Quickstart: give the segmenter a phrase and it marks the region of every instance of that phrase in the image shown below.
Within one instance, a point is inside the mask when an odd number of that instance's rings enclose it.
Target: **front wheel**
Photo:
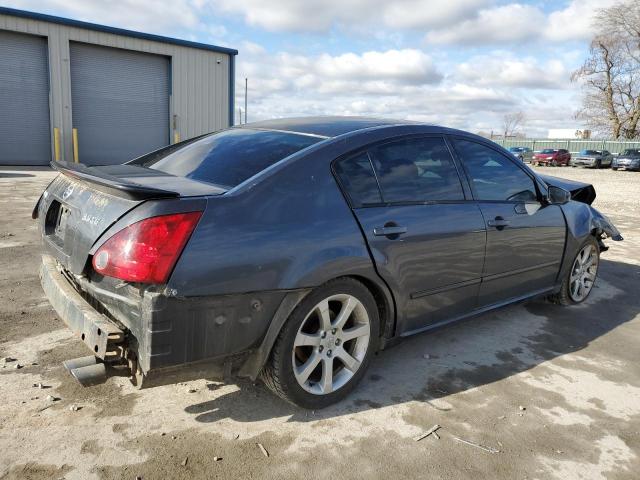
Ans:
[[[596,280],[599,263],[599,249],[598,244],[595,238],[590,237],[581,247],[574,258],[571,268],[564,280],[559,293],[552,297],[552,300],[562,305],[572,305],[581,303],[587,298],[591,291]]]
[[[323,408],[342,399],[349,394],[361,379],[377,346],[379,320],[376,302],[367,288],[355,279],[343,278],[329,282],[312,291],[295,309],[285,324],[273,348],[271,356],[261,375],[263,382],[277,395],[294,404],[307,409]]]

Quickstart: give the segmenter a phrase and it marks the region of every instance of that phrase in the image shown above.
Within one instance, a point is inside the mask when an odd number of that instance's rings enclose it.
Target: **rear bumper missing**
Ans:
[[[59,316],[74,333],[79,336],[96,357],[105,361],[118,360],[122,353],[120,347],[125,339],[125,332],[114,322],[94,309],[73,287],[58,268],[54,259],[48,255],[44,255],[40,271],[40,278],[43,289],[51,304]]]
[[[125,288],[117,295],[86,278],[68,278],[52,256],[44,254],[40,271],[41,283],[47,297],[59,316],[74,333],[81,338],[95,356],[105,362],[127,364],[134,383],[146,386],[166,384],[198,378],[218,379],[236,374],[255,379],[267,359],[273,342],[284,322],[300,299],[308,293],[308,289],[292,291],[267,291],[232,295],[185,298],[169,297],[158,291],[139,289],[137,295]]]

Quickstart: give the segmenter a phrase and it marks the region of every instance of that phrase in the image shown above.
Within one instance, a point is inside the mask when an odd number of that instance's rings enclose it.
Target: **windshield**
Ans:
[[[600,151],[590,150],[582,150],[580,153],[580,155],[600,155],[601,153]]]
[[[508,149],[510,150],[508,151],[515,152],[522,152],[524,149],[521,147],[512,147]]]
[[[545,149],[540,153],[549,154],[556,153],[557,151],[558,150],[550,149]]]
[[[622,155],[627,156],[640,156],[640,149],[626,149],[622,154]]]
[[[154,157],[150,160],[140,159],[139,165],[173,175],[185,177],[225,187],[232,188],[277,162],[321,140],[317,137],[285,132],[267,131],[244,128],[234,128],[206,136],[172,152],[161,158]]]

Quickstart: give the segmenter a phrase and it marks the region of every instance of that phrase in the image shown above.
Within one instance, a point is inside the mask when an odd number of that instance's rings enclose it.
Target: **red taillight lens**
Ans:
[[[127,281],[145,283],[165,283],[185,245],[203,212],[190,212],[152,217],[135,223],[123,229],[111,237],[98,249],[93,257],[92,263],[95,271],[102,275],[113,277]]]

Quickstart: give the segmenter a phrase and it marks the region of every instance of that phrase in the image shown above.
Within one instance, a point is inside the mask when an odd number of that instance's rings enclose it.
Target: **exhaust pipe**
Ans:
[[[64,366],[79,383],[85,387],[96,385],[103,383],[107,380],[107,372],[105,364],[101,362],[94,356],[87,356],[65,361],[63,363]]]
[[[67,360],[63,362],[63,366],[70,371],[74,369],[83,367],[97,364],[98,362],[97,356],[89,355],[91,356],[81,357],[74,359]]]

